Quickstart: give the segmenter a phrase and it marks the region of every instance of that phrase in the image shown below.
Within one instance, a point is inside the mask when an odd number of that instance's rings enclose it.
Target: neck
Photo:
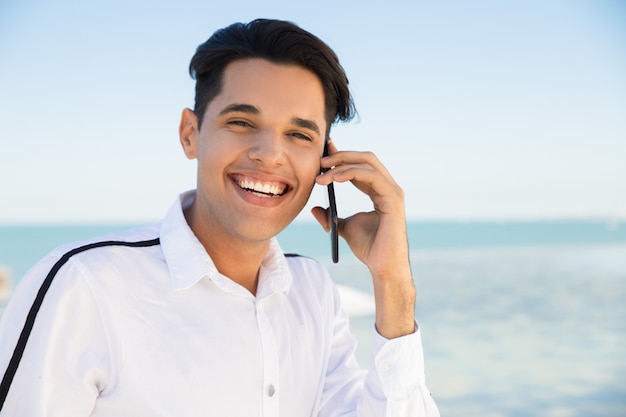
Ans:
[[[269,240],[259,242],[246,240],[227,232],[213,222],[208,221],[197,214],[193,204],[185,213],[185,217],[192,230],[211,258],[219,272],[245,288],[252,294],[256,296],[261,263],[269,247]]]

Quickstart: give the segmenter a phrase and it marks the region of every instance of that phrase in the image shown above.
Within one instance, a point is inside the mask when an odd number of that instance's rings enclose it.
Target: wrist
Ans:
[[[413,333],[415,329],[414,322],[414,317],[416,293],[415,285],[410,275],[391,279],[389,276],[374,282],[374,291],[376,306],[376,328],[380,335],[388,339],[404,336]]]

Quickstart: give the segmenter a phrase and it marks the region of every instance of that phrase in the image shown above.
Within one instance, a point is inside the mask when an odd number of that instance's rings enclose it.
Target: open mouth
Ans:
[[[264,182],[249,177],[243,178],[233,178],[236,184],[242,189],[258,196],[271,198],[274,197],[279,197],[283,195],[288,191],[289,187],[287,184],[276,182]]]

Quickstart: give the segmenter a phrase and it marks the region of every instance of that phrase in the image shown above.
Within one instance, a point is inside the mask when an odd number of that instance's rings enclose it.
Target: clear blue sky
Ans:
[[[287,2],[134,1],[0,0],[0,223],[61,222],[149,222],[160,218],[179,192],[194,187],[195,163],[186,160],[178,144],[177,129],[181,108],[193,105],[193,86],[186,69],[196,46],[215,30],[233,22],[268,16],[291,20],[321,37],[335,49],[349,75],[360,117],[349,125],[334,129],[333,138],[341,149],[374,150],[406,190],[408,217],[414,219],[626,218],[626,4],[620,0],[490,1],[345,1]],[[338,187],[341,214],[370,207],[347,187]],[[314,204],[325,203],[321,189],[313,194]]]

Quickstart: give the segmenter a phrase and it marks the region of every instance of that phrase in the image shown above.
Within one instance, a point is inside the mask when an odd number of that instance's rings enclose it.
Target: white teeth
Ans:
[[[247,180],[243,180],[238,182],[238,184],[241,188],[254,191],[265,194],[279,195],[283,193],[284,188],[281,188],[275,185],[265,184],[259,182],[255,182]]]

